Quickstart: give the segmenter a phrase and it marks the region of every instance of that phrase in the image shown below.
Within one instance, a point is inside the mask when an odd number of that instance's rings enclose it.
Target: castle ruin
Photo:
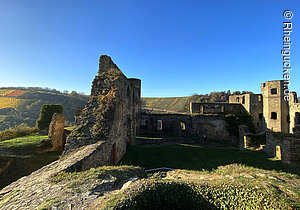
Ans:
[[[141,81],[138,79],[128,79],[116,65],[112,61],[110,57],[104,55],[100,57],[98,74],[95,78],[92,85],[91,95],[85,107],[76,118],[76,127],[67,138],[63,156],[76,151],[84,146],[88,145],[92,148],[78,164],[72,168],[88,168],[103,165],[113,165],[117,163],[125,153],[127,144],[137,144],[136,135],[151,134],[163,136],[175,136],[179,138],[186,136],[200,142],[209,141],[223,141],[237,143],[239,140],[227,131],[225,118],[227,114],[241,114],[246,112],[251,113],[256,132],[287,132],[295,133],[300,122],[300,103],[298,103],[296,93],[292,92],[290,102],[285,101],[283,97],[283,80],[269,81],[261,84],[261,94],[255,94],[249,93],[238,95],[231,95],[229,98],[229,103],[190,103],[190,113],[166,113],[158,114],[146,113],[141,110]],[[251,144],[249,137],[245,145]]]
[[[254,123],[258,132],[272,131],[277,132],[292,133],[296,133],[295,129],[300,123],[300,104],[297,100],[297,95],[295,92],[291,92],[289,101],[284,100],[284,80],[277,80],[273,81],[268,81],[261,84],[261,94],[249,94],[233,95],[229,96],[229,104],[241,104],[252,115]]]

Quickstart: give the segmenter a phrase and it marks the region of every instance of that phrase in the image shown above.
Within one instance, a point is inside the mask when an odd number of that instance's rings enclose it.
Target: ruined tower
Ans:
[[[243,105],[243,106],[247,112],[249,112],[252,116],[254,125],[257,132],[260,132],[264,130],[263,113],[263,99],[262,94],[244,93],[246,94],[237,95],[233,95],[229,96],[229,103],[232,104],[237,103]]]
[[[266,127],[266,130],[271,130],[277,132],[284,132],[288,133],[289,131],[289,107],[288,102],[284,100],[284,80],[277,80],[273,81],[268,81],[264,83],[261,84],[261,90],[263,98],[263,115]]]

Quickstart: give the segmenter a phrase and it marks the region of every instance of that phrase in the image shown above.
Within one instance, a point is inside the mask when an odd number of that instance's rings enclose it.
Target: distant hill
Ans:
[[[61,104],[64,109],[64,115],[69,123],[74,123],[74,113],[76,108],[85,106],[89,96],[72,91],[71,93],[64,92],[63,93],[54,89],[34,87],[25,88],[21,87],[16,87],[14,88],[0,88],[0,131],[19,124],[24,123],[30,126],[34,126],[39,115],[40,109],[43,104]],[[192,96],[180,97],[169,97],[161,98],[145,97],[141,99],[142,107],[153,109],[157,109],[155,111],[159,112],[159,110],[163,111],[182,112],[189,112],[189,106],[190,102],[228,102],[230,91],[222,91],[220,92],[212,92],[209,94],[193,94]],[[236,91],[235,94],[238,94],[242,92]],[[245,91],[242,91],[243,94]]]
[[[16,88],[0,88],[0,131],[12,127],[21,123],[25,123],[30,126],[34,126],[39,115],[40,109],[43,104],[61,104],[64,109],[64,114],[66,118],[69,123],[74,123],[74,114],[76,107],[85,106],[88,99],[88,95],[79,94],[73,90],[70,94],[66,93],[63,93],[54,89],[34,87],[26,88],[18,87]]]
[[[146,97],[142,98],[142,107],[157,109],[169,111],[180,112],[189,112],[189,106],[190,102],[201,102],[205,103],[210,102],[228,102],[230,93],[230,91],[224,92],[226,91],[223,91],[219,92],[212,92],[209,94],[200,95],[198,94],[193,94],[192,96],[180,97],[176,97],[154,98]]]

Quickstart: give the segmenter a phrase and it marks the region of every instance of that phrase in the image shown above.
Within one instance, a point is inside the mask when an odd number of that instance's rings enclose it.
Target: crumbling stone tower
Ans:
[[[261,90],[263,98],[263,115],[266,126],[266,130],[271,130],[277,132],[284,132],[288,133],[289,131],[289,107],[288,102],[284,100],[284,80],[277,80],[273,81],[268,81],[264,83],[261,84]]]
[[[237,103],[243,105],[243,106],[247,112],[248,112],[252,115],[253,121],[255,127],[257,132],[260,132],[264,130],[265,125],[263,119],[263,101],[262,94],[258,94],[246,93],[245,94],[237,95],[233,95],[229,96],[229,103],[232,104]]]

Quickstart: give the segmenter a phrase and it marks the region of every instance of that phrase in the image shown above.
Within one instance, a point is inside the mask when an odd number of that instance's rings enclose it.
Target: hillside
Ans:
[[[69,94],[47,88],[0,88],[0,131],[17,125],[23,123],[25,123],[30,126],[34,126],[39,115],[40,109],[43,104],[61,104],[64,109],[64,114],[66,118],[69,123],[74,123],[74,114],[76,107],[80,107],[85,106],[88,96],[81,94],[79,94],[74,91]]]
[[[142,102],[142,107],[144,107],[158,109],[173,111],[182,112],[183,110],[187,110],[185,108],[189,103],[191,97],[172,97],[168,98],[142,98],[141,104]]]
[[[155,109],[160,110],[164,110],[178,112],[188,112],[189,110],[189,106],[190,102],[205,102],[203,103],[212,102],[228,102],[230,93],[230,91],[224,92],[226,91],[223,91],[219,92],[212,92],[209,94],[200,95],[198,94],[193,94],[192,96],[180,97],[172,97],[158,98],[146,97],[142,98],[142,107],[152,108]],[[234,93],[241,93],[238,91]]]
[[[43,104],[61,104],[64,109],[64,114],[69,123],[74,123],[74,114],[76,107],[84,107],[88,99],[88,95],[79,94],[74,91],[69,94],[67,93],[63,93],[54,89],[34,87],[26,88],[18,87],[16,88],[0,88],[0,131],[17,125],[23,123],[25,123],[30,126],[34,126],[39,114],[40,109]],[[167,97],[163,98],[145,97],[141,99],[142,107],[164,111],[164,110],[176,112],[188,112],[190,102],[227,102],[230,94],[230,92],[220,91],[222,92],[212,92],[209,94],[199,95],[201,94],[193,94],[192,96],[180,97]]]

